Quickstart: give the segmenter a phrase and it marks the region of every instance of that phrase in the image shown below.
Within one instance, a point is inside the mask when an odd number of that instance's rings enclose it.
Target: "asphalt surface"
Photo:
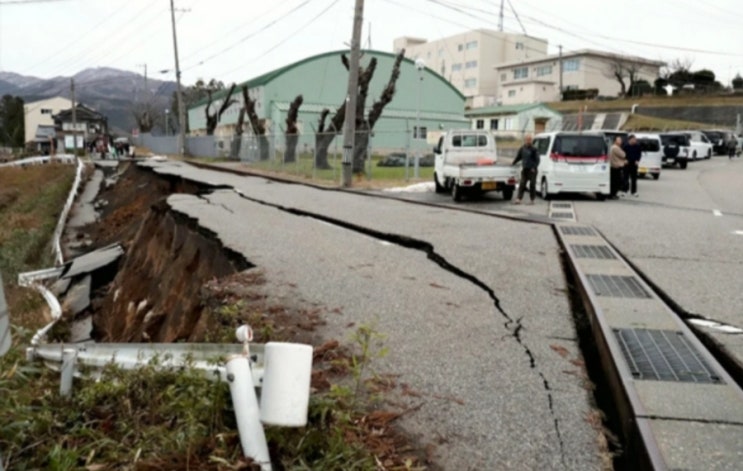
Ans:
[[[223,244],[237,251],[265,271],[271,293],[284,302],[324,306],[337,313],[326,315],[328,338],[346,338],[359,324],[370,323],[386,337],[385,344],[391,351],[376,367],[377,373],[398,374],[398,383],[414,393],[398,397],[414,410],[402,418],[402,426],[425,444],[435,444],[437,462],[446,469],[597,469],[601,467],[598,433],[588,421],[593,409],[590,391],[586,390],[558,247],[551,227],[442,208],[432,208],[384,198],[333,191],[197,169],[180,163],[150,163],[156,170],[215,185],[232,187],[201,196],[173,195],[168,200],[173,209],[198,220],[199,224],[217,234]]]

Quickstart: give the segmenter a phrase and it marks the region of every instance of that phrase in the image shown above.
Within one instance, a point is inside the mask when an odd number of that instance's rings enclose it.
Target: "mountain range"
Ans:
[[[171,97],[176,88],[175,81],[165,81],[148,78],[145,90],[145,77],[138,73],[105,67],[84,69],[71,77],[60,76],[47,79],[0,71],[0,96],[8,94],[22,97],[26,103],[56,96],[71,97],[71,78],[75,81],[76,98],[78,102],[107,116],[111,131],[120,134],[127,134],[137,125],[132,112],[133,104],[138,101],[146,100],[152,102],[155,108],[164,110],[170,106]]]

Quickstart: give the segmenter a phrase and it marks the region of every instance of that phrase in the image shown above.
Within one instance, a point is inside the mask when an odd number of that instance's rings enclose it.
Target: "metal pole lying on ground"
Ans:
[[[260,419],[260,410],[254,387],[250,365],[250,360],[244,356],[237,356],[226,363],[226,375],[232,398],[241,443],[244,455],[252,459],[261,466],[262,471],[271,471],[271,463],[264,431]]]

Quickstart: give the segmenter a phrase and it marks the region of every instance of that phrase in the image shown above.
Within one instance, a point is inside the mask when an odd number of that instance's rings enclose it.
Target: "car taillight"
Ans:
[[[511,185],[515,185],[517,181],[516,178],[512,177],[508,179],[508,184]]]

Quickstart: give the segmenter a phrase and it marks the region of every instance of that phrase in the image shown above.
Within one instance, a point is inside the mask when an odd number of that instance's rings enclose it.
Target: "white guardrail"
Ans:
[[[65,154],[61,154],[52,157],[48,156],[40,156],[25,158],[4,163],[0,163],[0,167],[22,166],[27,165],[35,165],[46,164],[52,161],[58,161],[56,162],[71,164],[75,162],[75,158],[73,155]]]
[[[55,256],[55,263],[58,266],[64,263],[64,259],[61,246],[61,237],[70,211],[79,189],[82,178],[82,172],[84,165],[82,161],[78,157],[77,162],[76,176],[64,207],[60,215],[53,237],[53,245],[52,249]]]

